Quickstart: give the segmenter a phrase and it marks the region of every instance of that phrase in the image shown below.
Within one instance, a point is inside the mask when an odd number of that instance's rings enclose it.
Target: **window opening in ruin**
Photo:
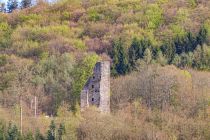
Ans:
[[[94,98],[92,98],[92,101],[94,101]]]

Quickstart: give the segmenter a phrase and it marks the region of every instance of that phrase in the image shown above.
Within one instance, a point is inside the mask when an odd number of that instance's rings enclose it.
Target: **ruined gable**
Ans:
[[[108,61],[102,61],[104,62],[100,62],[96,63],[95,68],[94,66],[93,74],[88,80],[82,91],[80,96],[81,98],[81,110],[83,110],[88,107],[91,106],[95,106],[100,109],[101,112],[110,112],[110,62]]]

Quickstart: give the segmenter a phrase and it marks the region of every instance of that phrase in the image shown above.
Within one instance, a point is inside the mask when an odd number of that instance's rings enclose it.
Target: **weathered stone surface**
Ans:
[[[95,65],[94,70],[92,77],[89,78],[86,84],[81,92],[81,110],[83,110],[88,107],[91,106],[95,106],[99,108],[101,112],[110,112],[110,62],[108,61],[102,61],[104,62],[99,62]]]

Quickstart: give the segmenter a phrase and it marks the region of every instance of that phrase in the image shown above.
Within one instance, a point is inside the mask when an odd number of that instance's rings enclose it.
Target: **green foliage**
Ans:
[[[91,37],[92,38],[100,38],[106,35],[106,34],[108,30],[108,26],[107,28],[108,25],[104,23],[101,24],[97,23],[93,23],[89,25],[84,32],[84,35],[87,35]]]
[[[194,67],[201,69],[207,70],[205,69],[209,70],[210,68],[209,69],[210,63],[210,50],[208,46],[204,45],[202,46],[198,46],[196,50],[194,52]]]
[[[71,13],[67,12],[69,11],[65,11],[61,13],[61,18],[59,18],[63,21],[69,20],[71,16]]]
[[[12,11],[18,8],[18,1],[16,0],[8,0],[7,3],[7,8],[9,13],[14,12]]]
[[[2,140],[6,140],[6,126],[4,122],[2,121],[0,121],[0,139]]]
[[[11,28],[8,24],[9,23],[1,22],[0,23],[0,49],[9,47],[10,43]]]
[[[40,57],[43,52],[43,50],[40,46],[38,42],[32,41],[21,41],[19,42],[20,41],[13,43],[13,48],[14,46],[17,51],[17,55],[18,54],[25,57]]]
[[[22,28],[23,27],[18,27],[15,32],[14,31],[13,37],[14,42],[19,40],[19,42],[21,38],[21,40],[25,40],[25,39],[39,42],[50,41],[48,40],[54,39],[59,36],[67,37],[71,37],[72,35],[69,27],[65,25],[59,25],[57,26],[49,26],[45,27],[37,26],[34,27],[26,26]],[[25,34],[21,34],[24,30]]]
[[[149,49],[148,47],[144,52],[144,56],[143,59],[147,65],[151,63],[152,59],[152,54],[150,50]]]
[[[56,126],[54,121],[51,121],[51,123],[49,127],[49,129],[47,133],[47,140],[56,140]]]
[[[26,140],[34,140],[33,134],[34,133],[31,132],[27,133],[27,135],[23,138]]]
[[[183,67],[192,67],[193,61],[194,57],[193,59],[193,53],[185,54],[187,53],[182,53],[181,55],[181,59],[180,66]]]
[[[6,57],[7,59],[6,55],[0,55],[0,67],[4,66],[7,62],[7,60]]]
[[[170,28],[172,29],[174,36],[182,37],[186,35],[186,32],[182,26],[174,24],[175,25],[171,25]]]
[[[189,14],[187,9],[182,9],[182,8],[178,10],[176,17],[176,22],[180,24],[181,23],[182,23],[188,18]]]
[[[74,79],[73,88],[73,101],[72,101],[75,106],[76,104],[76,103],[78,100],[80,96],[80,93],[82,89],[86,83],[88,79],[92,73],[94,71],[92,71],[96,63],[99,59],[98,55],[94,54],[89,54],[91,55],[86,55],[83,60],[81,60],[75,68],[73,72]]]
[[[163,11],[162,10],[159,6],[160,5],[154,4],[149,4],[146,9],[145,14],[146,17],[148,21],[147,25],[149,29],[156,29],[163,21],[163,14],[162,16]]]
[[[64,123],[61,123],[57,129],[57,127],[54,120],[52,120],[50,125],[49,128],[48,132],[47,133],[47,140],[63,140],[64,138],[64,134],[65,136],[66,131]]]
[[[48,133],[43,137],[45,127],[42,121],[40,128],[41,132],[37,131],[33,135],[34,128],[26,129],[27,125],[24,124],[24,133],[21,137],[17,125],[12,124],[0,123],[0,139],[5,140],[22,139],[35,140],[56,139],[62,140],[80,139],[153,139],[154,135],[161,139],[209,139],[209,118],[205,118],[208,105],[208,96],[196,99],[204,94],[203,92],[208,92],[208,88],[196,89],[209,81],[202,81],[203,77],[208,77],[205,73],[202,78],[193,78],[194,73],[188,73],[171,66],[152,68],[155,62],[161,65],[173,64],[182,68],[192,68],[204,70],[210,70],[210,53],[209,46],[210,40],[209,7],[207,1],[187,0],[174,1],[170,0],[81,0],[63,0],[50,4],[40,1],[34,6],[30,8],[31,0],[22,0],[19,10],[14,11],[17,7],[17,0],[9,0],[7,14],[3,13],[1,7],[0,21],[0,104],[8,109],[12,108],[17,115],[11,119],[16,122],[16,116],[20,113],[18,95],[23,94],[24,118],[25,124],[29,115],[31,123],[31,112],[27,106],[36,93],[39,105],[38,110],[40,114],[54,115],[55,121],[51,123]],[[122,75],[111,80],[118,80],[112,88],[111,100],[119,103],[111,105],[111,109],[123,106],[122,110],[116,110],[115,114],[105,115],[87,111],[80,114],[79,104],[80,92],[90,76],[97,61],[107,55],[110,51],[113,75]],[[193,89],[199,90],[198,94],[191,95]],[[36,124],[29,123],[35,127],[39,121],[39,116]],[[135,102],[140,98],[142,102]],[[193,87],[194,83],[200,83]],[[0,112],[2,117],[5,113]],[[45,119],[49,122],[50,118]]]
[[[58,140],[63,140],[63,135],[64,135],[66,130],[65,129],[65,125],[64,124],[60,124],[59,128],[58,129]]]
[[[149,48],[154,59],[159,59],[155,62],[164,63],[164,59],[160,60],[165,57],[170,65],[176,53],[180,55],[183,53],[193,52],[198,44],[202,45],[209,42],[208,31],[208,19],[201,20],[202,22],[197,21],[193,15],[199,14],[195,8],[201,8],[197,6],[197,1],[189,0],[185,3],[165,0],[160,0],[153,2],[147,2],[143,0],[121,1],[94,1],[77,1],[73,0],[69,1],[64,0],[56,3],[51,6],[46,3],[40,3],[35,7],[28,10],[27,13],[23,10],[16,15],[10,20],[10,16],[2,15],[2,31],[0,28],[0,45],[3,49],[11,46],[11,49],[6,51],[14,51],[18,55],[23,57],[41,60],[43,54],[56,55],[67,52],[76,51],[76,55],[80,51],[92,50],[98,52],[95,45],[100,46],[100,50],[103,53],[107,53],[112,46],[115,38],[121,37],[125,42],[123,44],[125,53],[121,52],[122,55],[126,54],[124,60],[124,56],[121,56],[123,59],[120,65],[130,65],[132,70],[136,68],[135,64],[138,59],[143,59],[144,55],[143,54],[145,49]],[[199,22],[197,25],[205,23],[198,34],[191,33],[197,26],[185,24],[190,21],[195,22]],[[158,34],[163,28],[163,32],[169,33],[167,42],[162,36],[162,33]],[[27,4],[23,7],[29,6],[30,0],[22,0],[22,3]],[[99,40],[91,44],[88,40]],[[135,37],[139,40],[133,41],[130,39]],[[179,7],[176,11],[172,5]],[[201,13],[205,18],[205,12]],[[124,69],[122,73],[127,73]],[[159,47],[162,52],[158,51]],[[193,11],[195,14],[191,15]]]
[[[162,65],[163,66],[167,64],[167,58],[166,60],[165,55],[164,57],[162,51],[158,51],[157,54],[156,58],[157,62],[158,63]]]
[[[207,39],[208,31],[204,26],[202,27],[201,28],[198,34],[197,39],[197,43],[200,45],[202,45],[207,42]]]
[[[125,46],[124,48],[123,43],[121,37],[120,39],[118,39],[113,42],[113,46],[111,54],[111,56],[113,60],[112,74],[114,75],[121,74],[119,75],[124,75],[129,72],[129,65],[126,52],[125,50]]]
[[[207,41],[208,39],[208,43],[210,43],[209,38],[210,40],[210,20],[208,20],[204,23],[204,27],[207,31],[208,37]]]
[[[181,55],[182,54],[183,59],[187,59],[187,60],[191,61],[191,60],[193,56],[188,52],[193,52],[196,48],[198,45],[206,43],[207,34],[207,30],[205,28],[201,28],[199,32],[196,36],[191,33],[190,32],[183,36],[182,37],[178,36],[175,38],[173,42],[165,43],[161,46],[161,49],[163,53],[167,58],[169,63],[173,63],[172,62],[174,58],[175,54]],[[185,53],[189,53],[190,55],[189,57],[185,55]],[[192,62],[188,62],[191,63],[190,66],[192,63]]]
[[[76,110],[77,110],[76,113],[74,112],[69,111],[69,106],[67,105],[63,105],[59,107],[57,115],[57,118],[60,124],[58,131],[60,131],[57,133],[60,133],[60,137],[62,135],[63,140],[70,139],[77,139],[78,134],[77,129],[79,126],[82,118],[81,117],[80,110],[78,105],[75,106]]]
[[[157,0],[156,3],[159,4],[165,4],[169,2],[169,0]]]
[[[86,46],[83,41],[78,39],[71,40],[72,44],[72,46],[73,44],[75,48],[83,50],[86,49]]]
[[[44,136],[40,133],[39,129],[37,129],[35,133],[35,140],[45,140]]]
[[[132,41],[130,46],[128,50],[128,57],[127,56],[126,51],[124,50],[125,46],[126,45],[119,41],[117,43],[113,42],[113,49],[111,54],[110,55],[113,60],[114,64],[113,63],[112,73],[116,75],[119,74],[124,74],[127,72],[122,72],[119,70],[126,69],[130,69],[126,71],[128,72],[131,68],[131,70],[135,70],[137,67],[137,63],[140,62],[139,59],[143,59],[146,65],[151,64],[152,60],[152,59],[156,59],[155,62],[159,63],[162,65],[166,65],[167,63],[172,64],[170,63],[177,65],[175,66],[184,67],[192,67],[194,64],[194,55],[192,52],[196,49],[197,45],[207,43],[207,30],[203,27],[202,27],[199,32],[196,36],[190,32],[187,33],[183,36],[176,36],[172,42],[167,42],[160,46],[160,51],[158,48],[151,44],[151,41],[146,39],[137,39],[135,36]],[[120,63],[120,65],[122,65],[127,64],[127,68],[120,67],[117,65],[118,61],[121,61],[125,63]],[[126,52],[124,53],[119,54],[120,49]],[[125,62],[129,59],[129,63]],[[123,57],[119,55],[123,54]]]
[[[45,92],[50,95],[53,101],[54,102],[51,102],[48,109],[49,113],[56,114],[56,111],[61,103],[64,99],[69,99],[69,95],[71,92],[72,85],[74,80],[72,74],[74,70],[74,66],[75,64],[73,56],[70,54],[66,53],[58,57],[54,56],[47,57],[47,58],[42,60],[35,68],[34,83],[38,84],[39,85],[45,84],[46,85]]]
[[[21,139],[21,136],[19,131],[16,125],[9,123],[8,129],[7,132],[8,133],[7,140],[17,140]]]
[[[175,65],[179,67],[181,62],[181,57],[177,54],[176,54],[173,59],[171,63],[171,64]]]
[[[90,9],[88,12],[89,20],[91,21],[95,21],[95,22],[100,20],[100,18],[101,18],[99,13],[94,9]]]
[[[138,38],[134,38],[132,41],[131,48],[130,46],[128,54],[129,56],[129,62],[132,69],[134,69],[136,66],[136,61],[138,60],[139,56],[139,54],[137,54],[140,50],[139,49],[140,45],[138,40],[136,39]]]
[[[42,16],[38,14],[30,14],[26,15],[22,14],[19,16],[21,22],[24,23],[24,22],[27,23],[31,23],[28,21],[36,22],[40,21],[42,18]],[[22,0],[25,1],[29,1],[27,0]]]
[[[168,63],[172,63],[171,62],[173,59],[176,52],[176,49],[174,43],[168,42],[166,43],[164,43],[161,47],[160,46],[161,50],[166,57],[168,61]]]
[[[188,0],[188,1],[192,7],[196,7],[197,5],[197,0]]]
[[[131,69],[136,69],[136,63],[138,59],[143,59],[144,57],[144,53],[147,48],[152,49],[151,46],[151,44],[149,40],[143,39],[145,40],[140,40],[136,38],[135,37],[132,41],[131,45],[128,52],[129,58],[129,63],[131,67]]]

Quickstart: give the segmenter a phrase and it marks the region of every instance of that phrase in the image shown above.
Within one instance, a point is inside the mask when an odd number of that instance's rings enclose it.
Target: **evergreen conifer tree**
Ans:
[[[202,46],[204,44],[207,42],[207,38],[208,32],[206,28],[205,27],[201,27],[201,28],[197,36],[197,44]]]
[[[171,63],[175,55],[175,50],[176,52],[174,42],[167,42],[163,44],[160,48],[160,50],[161,50],[163,54],[166,58],[168,61],[168,63]]]
[[[138,42],[137,38],[134,38],[132,42],[131,47],[130,46],[128,54],[129,58],[129,63],[131,67],[131,69],[135,69],[136,65],[136,62],[138,58],[139,60],[138,53],[140,45],[139,40]]]
[[[187,37],[187,43],[186,52],[194,51],[197,45],[196,43],[196,39],[191,32],[188,32]]]
[[[18,130],[17,126],[10,123],[9,124],[9,125],[7,133],[7,140],[17,140],[21,138],[20,133]]]
[[[55,121],[51,121],[51,123],[49,127],[49,129],[47,133],[47,140],[55,140],[56,138],[56,126],[54,122]]]
[[[119,40],[114,41],[113,45],[113,49],[111,55],[114,64],[113,65],[112,72],[115,76],[117,74],[123,75],[129,72],[129,66],[126,52],[123,44],[122,39],[117,39]]]
[[[16,0],[8,0],[7,3],[7,8],[9,13],[10,13],[14,10],[18,8],[18,1]]]
[[[6,140],[6,135],[5,128],[6,128],[4,123],[2,122],[0,122],[0,140]]]
[[[144,56],[144,52],[146,48],[152,49],[151,42],[149,40],[145,39],[139,40],[136,38],[135,37],[132,41],[131,46],[129,49],[128,54],[129,58],[129,62],[131,69],[135,69],[136,67],[136,63],[138,59],[143,59]]]
[[[144,53],[144,58],[143,58],[146,64],[150,64],[152,60],[152,54],[149,48],[147,48]]]
[[[65,133],[65,128],[64,124],[60,124],[58,131],[58,140],[63,140],[63,136]]]
[[[181,63],[181,59],[179,55],[177,54],[176,53],[171,63],[172,64],[178,67],[179,67]]]
[[[178,54],[180,54],[185,51],[185,48],[183,46],[183,39],[180,37],[176,37],[174,44],[175,44],[176,52]]]
[[[37,129],[35,133],[35,140],[45,140],[44,136],[40,133],[39,129]]]
[[[24,138],[26,140],[34,140],[33,133],[30,132],[28,133],[27,134]]]
[[[152,46],[150,41],[146,39],[144,39],[140,41],[140,44],[138,50],[138,54],[137,52],[138,56],[137,54],[138,58],[143,58],[144,57],[144,53],[146,49],[147,48],[152,49]]]
[[[21,7],[22,9],[27,8],[31,6],[32,2],[31,0],[22,0],[21,3]]]

